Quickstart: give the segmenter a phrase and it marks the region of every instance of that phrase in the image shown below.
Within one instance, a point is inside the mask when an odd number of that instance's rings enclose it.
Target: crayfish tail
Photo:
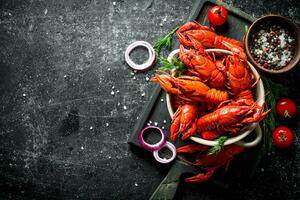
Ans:
[[[227,92],[225,91],[217,90],[213,88],[209,90],[206,95],[207,100],[215,104],[218,104],[229,99],[229,96]]]

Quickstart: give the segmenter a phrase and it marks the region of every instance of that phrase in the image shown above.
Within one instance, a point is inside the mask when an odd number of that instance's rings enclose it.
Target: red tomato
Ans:
[[[226,21],[228,17],[228,12],[226,8],[222,6],[213,6],[208,12],[208,19],[212,25],[217,26],[223,25]]]
[[[296,112],[296,106],[295,102],[290,99],[286,98],[283,98],[278,101],[277,100],[276,107],[276,111],[278,115],[285,118],[289,118],[293,116]]]
[[[280,148],[286,148],[290,146],[292,144],[294,136],[292,131],[289,128],[281,126],[281,127],[276,128],[272,135],[273,141],[276,146]]]

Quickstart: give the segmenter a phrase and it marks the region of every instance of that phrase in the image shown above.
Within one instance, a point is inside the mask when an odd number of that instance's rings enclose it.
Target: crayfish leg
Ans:
[[[182,136],[182,140],[184,140],[188,138],[192,135],[195,134],[195,133],[197,129],[196,123],[193,123],[191,128],[186,131]]]
[[[189,144],[191,145],[187,145],[177,148],[177,153],[189,153],[200,152],[207,151],[209,147],[207,146],[196,144]]]
[[[186,182],[198,183],[202,183],[205,182],[211,178],[215,171],[215,169],[213,168],[208,168],[206,173],[202,174],[204,173],[197,174],[196,176],[190,177],[185,179]]]

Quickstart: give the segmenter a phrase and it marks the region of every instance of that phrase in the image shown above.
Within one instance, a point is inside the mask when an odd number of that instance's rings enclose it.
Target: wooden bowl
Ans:
[[[289,71],[295,67],[299,61],[300,59],[300,30],[296,24],[294,23],[289,19],[280,15],[276,15],[270,14],[271,15],[266,15],[260,18],[253,22],[245,36],[244,41],[244,45],[245,49],[248,59],[255,67],[264,72],[271,74],[281,74]],[[295,50],[294,55],[290,62],[285,66],[279,70],[275,70],[267,69],[258,64],[254,59],[250,51],[250,46],[251,42],[253,42],[251,38],[252,34],[260,30],[260,26],[268,23],[278,25],[280,25],[285,28],[287,28],[295,39]]]

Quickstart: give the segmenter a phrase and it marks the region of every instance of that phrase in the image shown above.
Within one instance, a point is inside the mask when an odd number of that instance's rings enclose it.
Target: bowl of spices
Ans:
[[[253,65],[259,69],[267,73],[274,74],[280,74],[286,72],[290,70],[296,66],[300,59],[300,31],[297,25],[287,18],[279,15],[267,15],[258,19],[250,26],[248,31],[245,36],[245,41],[244,39],[246,53],[248,58]]]

